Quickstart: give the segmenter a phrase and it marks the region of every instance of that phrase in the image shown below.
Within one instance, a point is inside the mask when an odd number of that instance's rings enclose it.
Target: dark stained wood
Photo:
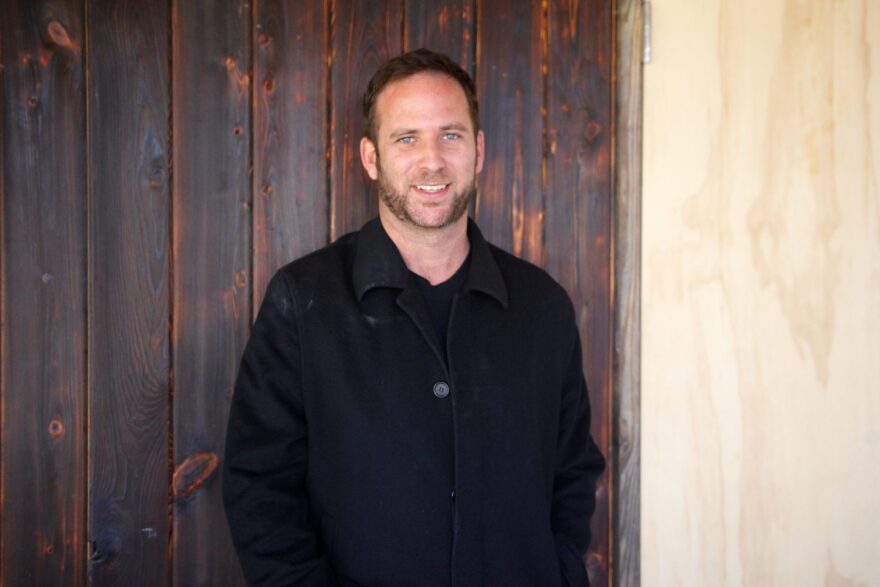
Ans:
[[[244,584],[225,519],[218,466],[225,444],[225,427],[238,363],[249,333],[251,296],[250,255],[251,224],[250,203],[251,95],[251,8],[245,0],[181,0],[174,2],[173,61],[173,301],[172,336],[174,385],[173,406],[173,585],[223,585]]]
[[[191,455],[176,467],[172,479],[173,495],[176,501],[190,496],[212,478],[217,471],[220,464],[220,457],[214,452],[199,452]],[[210,549],[210,545],[201,544],[199,550]],[[177,553],[182,549],[178,548]],[[179,578],[175,582],[180,582]]]
[[[326,52],[329,34],[329,1],[313,0],[256,0],[254,56],[255,75],[254,134],[254,184],[253,193],[254,215],[254,307],[258,308],[269,279],[280,266],[326,244],[329,240],[328,155],[327,113],[328,59]]]
[[[611,435],[611,391],[610,387],[612,288],[611,282],[612,156],[614,130],[612,118],[612,3],[602,0],[554,2],[549,8],[547,43],[547,169],[546,194],[552,201],[546,212],[546,267],[572,295],[579,320],[583,344],[584,365],[593,411],[593,435],[605,455],[609,455]],[[605,475],[597,490],[597,508],[593,520],[593,545],[586,559],[594,584],[608,585],[611,565],[609,549],[611,473]],[[609,458],[609,469],[613,471],[615,463]]]
[[[474,215],[489,240],[544,267],[568,289],[578,313],[597,438],[612,467],[599,490],[592,551],[587,559],[595,585],[639,584],[639,195],[641,2],[636,0],[440,1],[265,0],[140,2],[133,0],[6,0],[0,9],[0,127],[0,199],[2,203],[0,334],[0,585],[29,585],[244,585],[228,536],[219,488],[227,409],[240,355],[267,282],[278,267],[361,225],[378,210],[373,189],[360,166],[361,96],[377,65],[403,50],[427,46],[457,59],[477,80],[488,154]],[[619,35],[616,70],[621,89],[615,109],[613,27]]]
[[[363,133],[361,102],[363,93],[372,74],[387,59],[400,53],[402,45],[402,1],[351,2],[343,0],[333,0],[333,24],[331,38],[331,108],[330,235],[332,240],[350,231],[359,229],[367,220],[375,216],[378,210],[375,192],[364,172],[359,157],[359,141]]]
[[[426,2],[419,0],[404,0],[405,4],[404,12],[405,16],[403,51],[409,51],[423,47],[446,54],[456,61],[473,76],[475,61],[474,0],[449,0]]]
[[[88,5],[88,147],[90,190],[89,436],[89,580],[96,585],[165,585],[170,575],[169,464],[169,298],[169,249],[170,81],[169,77],[170,21],[167,2],[155,2],[94,0]]]
[[[85,105],[83,89],[83,7],[81,2],[12,0],[3,3],[0,18],[2,106],[0,113],[3,141],[0,151],[0,196],[2,203],[2,386],[0,390],[0,512],[0,585],[77,585],[85,579],[85,370],[86,244],[85,191]]]
[[[614,406],[611,421],[614,426],[613,457],[615,465],[614,491],[612,495],[613,528],[612,533],[613,584],[637,587],[640,583],[640,360],[641,308],[640,304],[641,244],[641,170],[643,3],[639,0],[617,0],[617,67],[615,118],[616,126],[616,204],[613,222],[614,233],[614,361],[612,373]]]
[[[540,2],[510,2],[506,0],[481,0],[478,4],[477,84],[481,110],[481,124],[486,136],[486,157],[475,212],[476,219],[488,240],[536,264],[542,264],[544,252],[542,178],[542,104],[543,100],[542,57],[543,14]]]

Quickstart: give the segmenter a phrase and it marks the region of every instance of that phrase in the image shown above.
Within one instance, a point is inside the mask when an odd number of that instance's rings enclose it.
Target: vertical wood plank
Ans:
[[[614,405],[611,419],[614,426],[612,459],[615,465],[612,499],[612,558],[614,565],[611,570],[613,584],[638,587],[641,583],[640,482],[641,478],[640,421],[641,279],[641,167],[642,90],[643,4],[640,0],[620,0],[617,4],[616,72],[615,105],[616,159],[614,236],[614,360],[612,378]]]
[[[3,148],[0,166],[0,195],[2,199],[2,388],[0,394],[0,508],[2,512],[0,576],[1,585],[80,585],[85,577],[85,342],[86,330],[85,103],[83,65],[83,6],[80,1],[4,1],[0,17]]]
[[[446,54],[456,61],[473,76],[475,63],[474,26],[474,0],[447,0],[432,2],[425,2],[417,0],[405,0],[405,22],[403,44],[403,51],[409,51],[423,47]]]
[[[164,2],[94,0],[88,7],[88,68],[90,213],[89,418],[89,532],[92,545],[88,576],[93,585],[166,585],[170,576],[169,545],[169,282],[169,54],[170,46],[168,5]]]
[[[387,0],[380,2],[353,2],[334,0],[331,45],[332,72],[331,77],[332,96],[331,103],[331,216],[330,220],[331,240],[361,227],[364,222],[378,213],[375,191],[365,175],[359,159],[358,143],[363,133],[361,99],[371,76],[382,62],[402,52],[402,0]]]
[[[251,9],[245,0],[174,1],[173,58],[173,301],[172,338],[174,377],[173,434],[174,461],[173,490],[173,585],[245,585],[230,537],[223,508],[219,475],[225,440],[225,428],[238,360],[243,350],[250,322],[250,163],[251,112],[250,41]]]
[[[254,181],[253,194],[254,216],[254,308],[258,307],[270,278],[280,266],[326,244],[329,238],[328,153],[327,120],[328,58],[326,54],[329,30],[329,0],[285,1],[256,0],[254,59],[255,72],[254,137]]]
[[[540,2],[524,2],[512,3],[505,0],[481,0],[478,4],[477,85],[481,107],[481,123],[487,138],[485,162],[475,212],[476,218],[488,240],[536,264],[543,263],[543,220],[542,175],[543,147],[542,106],[543,102],[542,47],[543,12]]]
[[[584,364],[593,412],[593,434],[603,453],[609,456],[611,401],[611,246],[613,113],[612,108],[612,4],[604,0],[562,1],[551,3],[548,15],[547,84],[547,194],[554,204],[547,209],[547,269],[571,292],[577,312],[584,346]],[[586,563],[595,584],[609,584],[610,494],[613,490],[608,481],[614,474],[607,474],[597,489],[597,508],[593,520],[593,544]],[[609,460],[611,470],[616,463]]]

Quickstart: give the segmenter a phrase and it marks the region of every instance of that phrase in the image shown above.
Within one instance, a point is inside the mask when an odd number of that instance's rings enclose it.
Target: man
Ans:
[[[271,280],[242,361],[230,415],[223,482],[228,521],[246,577],[253,585],[508,586],[584,585],[588,582],[581,556],[587,550],[596,479],[605,465],[589,433],[590,414],[573,308],[563,289],[541,270],[486,243],[465,213],[485,158],[474,84],[468,74],[446,56],[421,49],[387,61],[375,74],[363,99],[367,133],[360,143],[361,162],[380,194],[379,218],[325,248],[285,266]]]

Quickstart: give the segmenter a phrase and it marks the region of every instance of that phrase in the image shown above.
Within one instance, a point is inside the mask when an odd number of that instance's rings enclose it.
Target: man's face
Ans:
[[[376,144],[366,138],[362,138],[360,151],[362,162],[369,176],[378,182],[378,189],[382,206],[401,222],[421,229],[444,228],[461,219],[476,191],[476,177],[483,165],[483,132],[475,133],[464,91],[453,78],[440,73],[419,73],[387,85],[378,96],[376,103]]]

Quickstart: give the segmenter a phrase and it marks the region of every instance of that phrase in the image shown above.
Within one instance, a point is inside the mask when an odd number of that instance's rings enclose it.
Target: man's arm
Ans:
[[[569,333],[572,338],[562,393],[556,472],[554,482],[552,513],[552,526],[565,585],[581,587],[589,584],[582,558],[590,544],[590,522],[595,506],[595,485],[605,466],[605,461],[590,434],[591,413],[585,380],[583,376],[580,339],[573,313]]]
[[[227,517],[236,549],[246,578],[250,584],[263,586],[290,585],[326,586],[336,584],[309,517],[309,504],[305,486],[307,463],[307,428],[303,411],[301,382],[299,374],[300,350],[293,298],[285,278],[278,272],[270,283],[242,359],[231,407],[227,432],[223,478],[223,494]]]

